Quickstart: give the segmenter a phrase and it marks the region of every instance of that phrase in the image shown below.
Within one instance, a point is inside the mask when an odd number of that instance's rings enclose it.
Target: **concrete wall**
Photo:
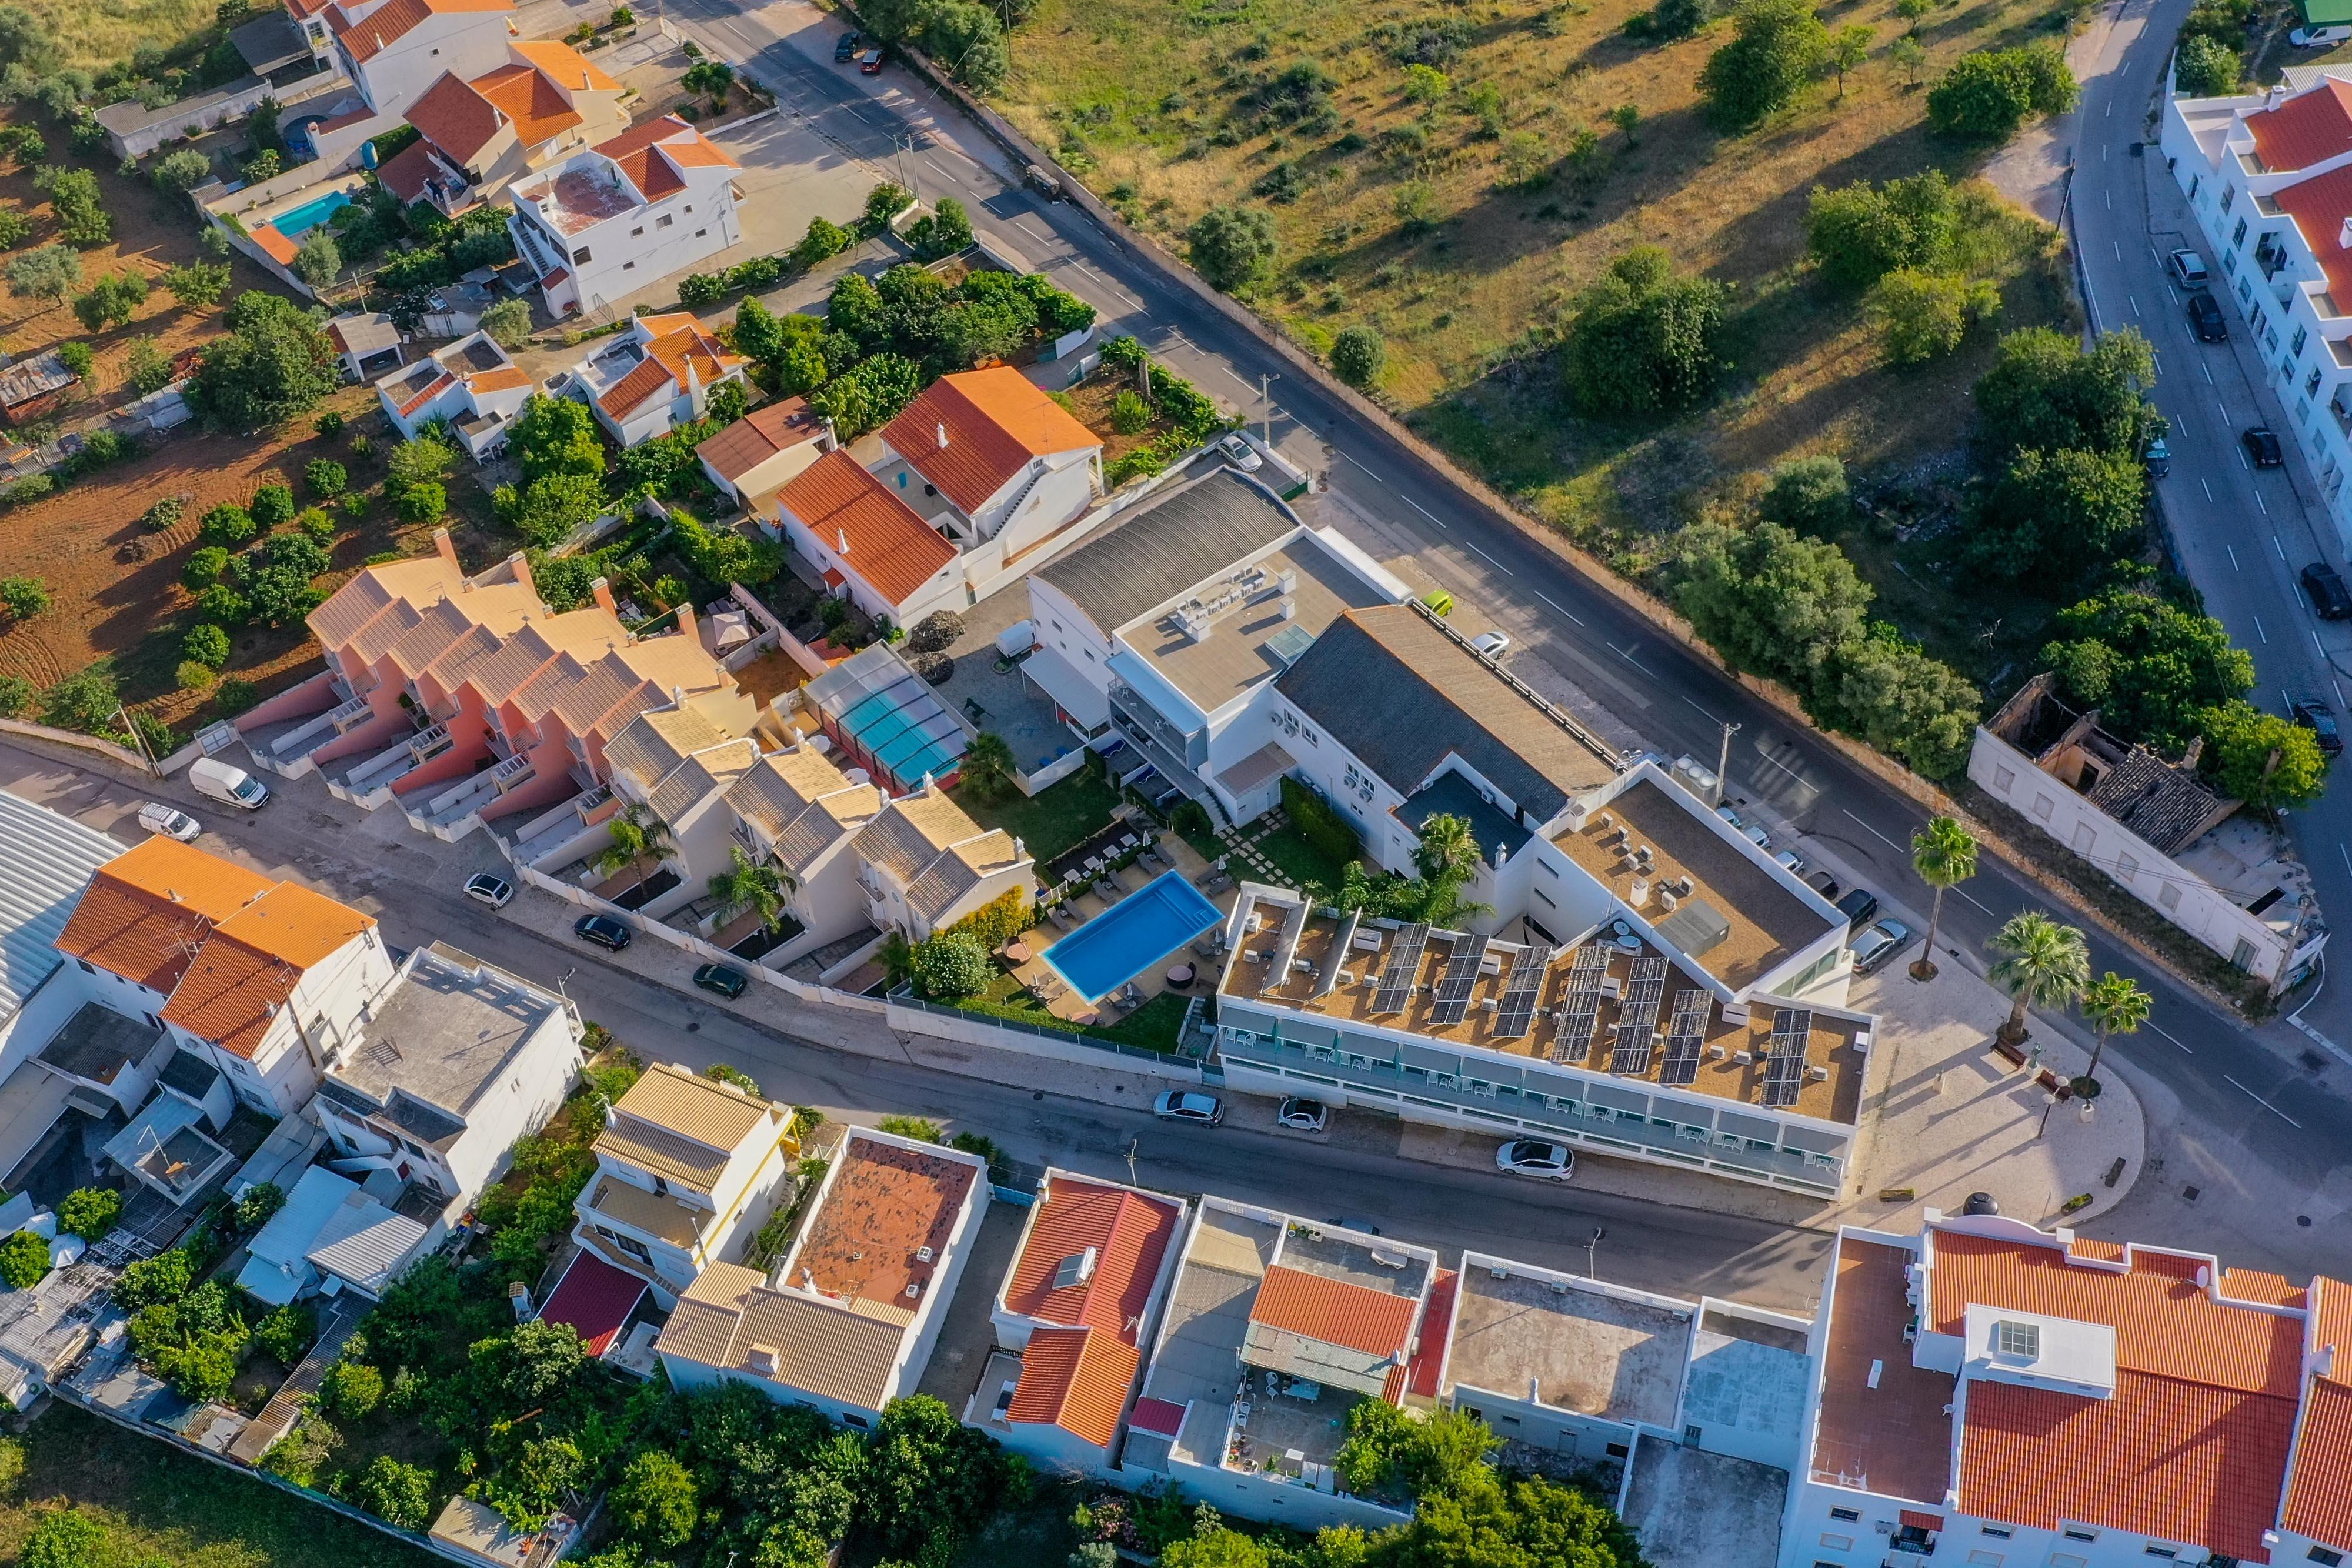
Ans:
[[[17,1009],[0,1023],[0,1083],[4,1081],[47,1044],[86,1001],[100,1000],[91,976],[82,973],[77,961],[68,959],[42,981]],[[130,984],[100,972],[100,976],[128,991]],[[147,1011],[124,1014],[145,1020]],[[125,1011],[109,1001],[110,1010]]]
[[[341,72],[328,68],[278,88],[257,75],[241,78],[215,91],[194,95],[153,111],[142,110],[135,102],[107,106],[94,117],[106,131],[107,143],[116,158],[142,157],[180,138],[192,127],[211,130],[248,116],[263,99],[274,97],[287,108],[343,83]],[[116,114],[117,109],[135,111]]]
[[[1351,1526],[1374,1531],[1409,1521],[1410,1513],[1380,1506],[1356,1497],[1322,1493],[1299,1484],[1271,1479],[1262,1472],[1246,1472],[1188,1463],[1171,1455],[1167,1474],[1183,1488],[1188,1501],[1210,1503],[1222,1512],[1311,1532],[1324,1528]]]

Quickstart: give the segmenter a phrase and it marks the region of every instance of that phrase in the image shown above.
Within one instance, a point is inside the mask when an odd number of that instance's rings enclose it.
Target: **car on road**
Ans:
[[[2200,289],[2208,287],[2209,272],[2200,256],[2193,249],[2183,248],[2173,250],[2168,258],[2170,268],[2182,285],[2192,289]]]
[[[202,831],[197,822],[185,813],[162,803],[150,802],[142,805],[136,816],[140,826],[151,834],[163,836],[184,843],[194,842]]]
[[[2151,479],[2163,479],[2168,475],[2170,463],[2168,444],[2164,437],[2158,437],[2150,440],[2144,453],[2143,461],[2146,471]]]
[[[1872,973],[1890,962],[1908,945],[1913,932],[1902,922],[1890,919],[1874,922],[1850,943],[1857,976]]]
[[[1024,184],[1049,202],[1055,202],[1062,199],[1063,192],[1059,180],[1042,166],[1033,163],[1024,166]]]
[[[2352,40],[2352,26],[2333,26],[2296,27],[2289,32],[2288,40],[2291,47],[2303,49],[2327,48]]]
[[[1474,651],[1490,662],[1498,661],[1512,645],[1510,636],[1499,630],[1490,630],[1473,639],[1471,646]]]
[[[1564,1144],[1540,1140],[1522,1139],[1505,1142],[1497,1151],[1496,1163],[1500,1171],[1553,1180],[1566,1180],[1573,1173],[1574,1152]]]
[[[697,968],[692,976],[692,983],[698,987],[732,1000],[740,998],[748,987],[749,978],[742,971],[717,963],[708,963]]]
[[[1312,1132],[1321,1131],[1327,1124],[1328,1108],[1319,1100],[1296,1096],[1286,1098],[1280,1102],[1277,1112],[1277,1123],[1286,1129]]]
[[[2344,745],[2339,727],[2332,709],[2324,700],[2307,696],[2297,700],[2292,705],[2290,713],[2295,723],[2312,731],[2318,748],[2325,755],[2332,757],[2343,754]]]
[[[2242,434],[2242,442],[2253,466],[2258,468],[2278,468],[2284,465],[2283,450],[2276,434],[2267,426],[2259,426],[2247,428]]]
[[[1769,849],[1769,833],[1761,825],[1743,819],[1730,805],[1717,805],[1715,813],[1741,837],[1760,848]]]
[[[1217,443],[1218,453],[1232,466],[1244,472],[1255,472],[1263,466],[1263,458],[1237,431],[1227,435]]]
[[[2210,293],[2200,291],[2189,296],[2187,310],[2195,335],[2200,342],[2213,343],[2228,341],[2229,334],[2226,321],[2220,307]]]
[[[1216,1096],[1189,1091],[1168,1091],[1158,1096],[1153,1104],[1153,1114],[1163,1120],[1191,1122],[1213,1127],[1223,1122],[1223,1106]]]
[[[503,908],[514,897],[514,889],[508,881],[495,875],[485,873],[472,876],[463,887],[466,896],[494,909]]]
[[[883,52],[878,48],[866,50],[859,58],[858,62],[861,74],[870,76],[880,75],[884,58]]]
[[[573,927],[575,934],[582,939],[616,952],[629,947],[634,936],[633,929],[623,921],[605,914],[591,914],[582,918]]]
[[[1875,895],[1865,889],[1856,887],[1835,901],[1837,909],[1847,917],[1849,931],[1865,926],[1875,917],[1878,908],[1878,900]]]
[[[862,37],[860,33],[853,30],[841,35],[836,41],[834,57],[836,63],[847,63],[856,58],[860,50]]]
[[[2352,618],[2352,590],[2348,590],[2342,578],[2332,567],[2323,562],[2314,562],[2301,569],[2300,580],[2318,616],[2328,620]]]

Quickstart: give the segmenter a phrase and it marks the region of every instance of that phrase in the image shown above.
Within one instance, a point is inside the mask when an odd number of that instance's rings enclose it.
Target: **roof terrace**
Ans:
[[[1302,537],[1199,589],[1181,602],[1160,606],[1152,614],[1120,629],[1123,641],[1206,715],[1297,661],[1330,624],[1346,611],[1390,602],[1390,597],[1328,551]]]
[[[1544,1404],[1612,1420],[1673,1426],[1692,1334],[1692,1310],[1587,1280],[1472,1254],[1464,1259],[1446,1370],[1448,1386],[1480,1390],[1514,1398],[1531,1395]]]

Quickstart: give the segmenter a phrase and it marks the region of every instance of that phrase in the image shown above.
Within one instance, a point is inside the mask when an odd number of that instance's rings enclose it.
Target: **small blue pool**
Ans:
[[[1169,870],[1045,950],[1044,960],[1088,1002],[1096,1001],[1158,964],[1221,921],[1220,910],[1177,872]]]
[[[271,226],[289,239],[297,238],[310,230],[327,223],[338,210],[352,204],[352,198],[347,193],[339,190],[290,209],[269,221]]]

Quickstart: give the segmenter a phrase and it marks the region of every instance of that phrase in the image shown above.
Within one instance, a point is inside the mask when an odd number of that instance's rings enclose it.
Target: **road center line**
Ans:
[[[2200,485],[2203,489],[2209,503],[2213,501],[2209,480],[2200,475]]]
[[[2267,516],[2267,506],[2259,491],[2255,491],[2255,498],[2258,507],[2263,514]]]
[[[2259,637],[2263,644],[2267,646],[2267,636],[2259,616],[2255,616],[2252,617],[2255,626]]]
[[[1719,725],[1722,721],[1713,714],[1685,694],[1681,700],[1698,711],[1710,721]]]
[[[1654,673],[1649,671],[1635,659],[1631,652],[1618,648],[1613,645],[1608,645],[1612,652],[1637,669],[1641,670],[1646,675],[1651,675],[1653,679],[1656,679]]]
[[[1538,597],[1556,611],[1581,627],[1585,623],[1579,617],[1538,590],[1533,590]]]
[[[2300,1131],[2301,1124],[2289,1118],[2268,1100],[2229,1075],[2223,1074],[2224,1080],[2288,1124]]]
[[[1443,519],[1439,518],[1408,496],[1402,495],[1401,491],[1400,498],[1409,505],[1440,527],[1450,530],[1450,524],[1445,523]]]
[[[1955,886],[1950,890],[1990,917],[1998,918],[1991,910],[1974,898]]]
[[[1376,482],[1385,485],[1385,481],[1370,469],[1350,455],[1343,451],[1339,454]]]
[[[2242,570],[2235,556],[2233,547],[2226,544],[2225,549],[2232,564],[2233,570]]]
[[[1877,830],[1867,822],[1849,810],[1844,810],[1843,814],[1874,837],[1901,853],[1905,847]]]
[[[2193,1049],[2164,1029],[2150,1023],[2145,1026],[2152,1032],[2166,1039],[2186,1054],[2194,1054]]]
[[[2276,534],[2273,534],[2273,544],[2280,560],[2284,563],[2287,559],[2283,546],[2283,542]]]
[[[1516,572],[1474,543],[1465,540],[1465,545],[1507,575],[1516,575]]]

